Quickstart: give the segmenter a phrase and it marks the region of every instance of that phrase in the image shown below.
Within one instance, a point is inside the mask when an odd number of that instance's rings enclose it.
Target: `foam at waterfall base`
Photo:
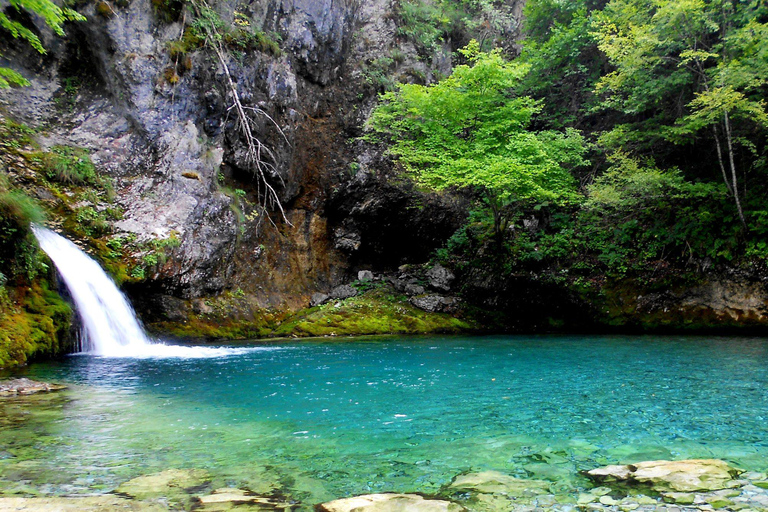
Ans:
[[[146,334],[127,299],[97,262],[69,240],[44,227],[32,225],[32,229],[41,247],[53,261],[67,287],[74,302],[82,324],[80,353],[104,357],[127,358],[169,358],[192,359],[229,357],[262,350],[274,350],[269,347],[213,347],[170,344],[152,339]]]
[[[266,351],[287,350],[287,347],[228,347],[218,346],[214,347],[171,344],[157,341],[146,345],[140,353],[136,353],[132,347],[118,348],[112,348],[108,354],[103,354],[96,352],[80,352],[72,355],[79,355],[118,358],[151,359],[168,359],[172,358],[183,359],[194,359],[221,358],[238,356],[254,352]]]

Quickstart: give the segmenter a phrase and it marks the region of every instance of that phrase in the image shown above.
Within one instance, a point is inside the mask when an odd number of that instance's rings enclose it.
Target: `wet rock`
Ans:
[[[663,494],[663,499],[668,502],[677,504],[682,505],[686,505],[693,504],[695,500],[695,495],[692,493],[671,492]]]
[[[288,511],[294,509],[291,504],[273,498],[258,496],[246,490],[234,488],[223,488],[214,490],[210,495],[202,496],[198,498],[201,507],[195,510],[216,511],[230,510],[235,507],[246,509],[271,510],[283,510]]]
[[[439,295],[422,295],[420,296],[415,296],[410,298],[410,303],[418,308],[428,312],[448,312],[453,310],[459,301],[454,297],[446,297]]]
[[[428,271],[427,271],[426,275],[432,288],[443,291],[449,291],[452,283],[455,278],[454,274],[452,272],[441,265],[437,264]]]
[[[18,378],[0,382],[0,397],[5,396],[27,395],[42,392],[58,391],[56,390],[66,389],[66,386],[36,381],[26,378]]]
[[[442,500],[428,499],[416,494],[372,494],[332,501],[318,505],[315,509],[321,512],[389,512],[403,511],[426,512],[459,512],[467,510],[460,505],[449,501]]]
[[[333,299],[345,299],[357,296],[358,292],[355,288],[349,285],[340,285],[331,290],[329,296]]]
[[[118,510],[128,512],[154,512],[167,511],[168,507],[155,503],[142,502],[114,496],[97,496],[93,497],[56,497],[34,498],[0,497],[0,511],[71,512],[100,512],[112,510]]]
[[[734,506],[734,503],[732,500],[725,498],[718,498],[712,500],[708,502],[713,508],[718,509]]]
[[[410,297],[418,295],[423,295],[426,291],[424,287],[420,285],[411,283],[407,283],[403,288],[403,292]]]
[[[359,232],[340,227],[334,230],[334,247],[339,250],[347,252],[352,252],[357,251],[360,247],[362,239]]]
[[[478,512],[493,512],[501,510],[532,510],[539,501],[546,502],[550,493],[550,481],[520,479],[495,471],[476,472],[457,476],[453,481],[443,492],[448,496],[466,505],[468,509]]]
[[[742,472],[721,460],[709,459],[707,460],[694,460],[668,461],[664,460],[643,462],[624,466],[608,466],[586,472],[587,476],[597,481],[636,483],[648,484],[652,489],[661,492],[678,492],[707,491],[723,489],[737,485],[733,479]]]
[[[188,503],[191,499],[191,492],[208,483],[211,479],[206,471],[195,469],[169,469],[158,473],[138,477],[122,484],[116,489],[117,493],[127,495],[139,499],[155,498],[162,497],[174,502]]]
[[[632,472],[629,465],[610,465],[603,467],[594,469],[589,471],[588,475],[597,481],[624,481],[629,479]]]
[[[312,293],[310,301],[310,306],[315,307],[320,305],[326,302],[330,297],[329,295],[322,293]]]
[[[542,480],[534,480],[520,479],[495,471],[485,471],[483,472],[466,474],[455,477],[448,489],[468,491],[486,494],[502,493],[507,495],[546,494],[549,492],[550,483]]]

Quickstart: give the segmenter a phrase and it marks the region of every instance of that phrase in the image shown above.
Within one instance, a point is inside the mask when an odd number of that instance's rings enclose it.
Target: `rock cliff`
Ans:
[[[451,72],[453,51],[478,34],[514,52],[523,1],[500,2],[492,22],[452,29],[431,43],[414,37],[402,12],[403,0],[310,0],[218,0],[209,6],[225,51],[220,52],[200,38],[201,11],[208,3],[165,0],[101,0],[77,5],[88,21],[67,24],[67,38],[55,38],[40,20],[26,20],[42,37],[49,53],[42,57],[7,37],[0,42],[5,62],[30,80],[31,86],[0,91],[1,114],[36,128],[42,151],[60,147],[85,148],[99,173],[110,178],[114,192],[110,205],[81,202],[97,212],[109,207],[121,212],[106,221],[109,226],[86,240],[97,254],[105,245],[121,253],[124,285],[145,321],[162,327],[200,317],[215,325],[225,319],[248,324],[268,322],[309,305],[311,295],[350,282],[363,269],[395,273],[400,265],[425,263],[466,220],[468,199],[448,194],[425,193],[396,175],[383,147],[358,139],[378,93],[396,81],[428,83]],[[472,304],[519,318],[511,326],[523,328],[559,325],[593,326],[602,322],[600,308],[583,296],[526,276],[498,278],[493,269],[469,269],[459,273],[455,288]],[[767,297],[764,284],[750,280],[733,284],[712,279],[697,288],[653,295],[636,293],[632,305],[616,313],[626,319],[646,311],[682,311],[660,323],[684,323],[690,310],[714,323],[747,320],[764,326]],[[263,148],[264,180],[260,181],[235,109],[236,96]],[[284,211],[265,199],[265,186],[274,188]]]

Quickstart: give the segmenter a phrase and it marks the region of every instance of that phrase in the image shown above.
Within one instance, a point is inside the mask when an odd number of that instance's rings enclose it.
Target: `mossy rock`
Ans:
[[[303,310],[284,321],[272,334],[279,336],[332,336],[390,334],[459,333],[475,330],[476,326],[469,321],[441,313],[429,313],[419,309],[410,304],[405,296],[397,294],[386,288],[378,288],[352,298],[332,301],[324,305]]]

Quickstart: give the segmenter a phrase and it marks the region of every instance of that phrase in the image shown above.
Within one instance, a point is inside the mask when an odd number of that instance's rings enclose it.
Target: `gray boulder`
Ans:
[[[432,294],[430,295],[425,295],[415,296],[410,298],[410,303],[416,307],[425,311],[433,313],[438,312],[449,312],[455,309],[455,307],[458,303],[458,299],[454,297],[448,297]]]
[[[358,292],[355,288],[349,285],[340,285],[331,290],[330,294],[330,298],[335,299],[345,299],[357,296]]]
[[[428,271],[427,271],[426,275],[432,288],[442,291],[449,291],[452,283],[456,276],[452,272],[441,265],[437,264]]]
[[[330,298],[329,295],[322,293],[312,293],[310,300],[310,306],[315,307],[320,305],[327,301]]]
[[[368,270],[362,270],[358,272],[358,280],[361,281],[369,281],[374,279],[374,276],[372,272]]]
[[[403,291],[406,295],[410,297],[412,296],[421,295],[425,293],[425,288],[417,284],[409,283],[404,286]]]

